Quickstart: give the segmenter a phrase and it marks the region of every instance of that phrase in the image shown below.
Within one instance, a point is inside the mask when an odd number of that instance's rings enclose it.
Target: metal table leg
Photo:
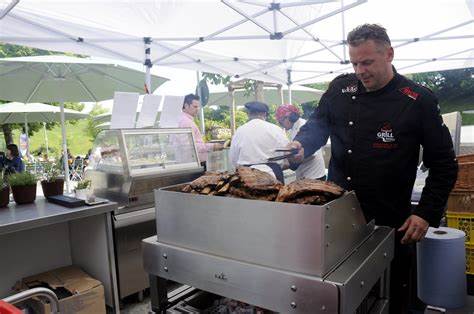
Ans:
[[[153,275],[149,275],[150,287],[151,306],[151,310],[155,313],[166,313],[166,309],[168,304],[167,280]]]

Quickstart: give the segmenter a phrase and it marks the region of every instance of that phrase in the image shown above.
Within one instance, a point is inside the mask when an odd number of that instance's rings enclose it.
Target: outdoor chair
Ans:
[[[72,181],[80,181],[83,179],[84,169],[84,159],[80,157],[76,157],[74,160],[74,161],[71,168],[70,179]]]

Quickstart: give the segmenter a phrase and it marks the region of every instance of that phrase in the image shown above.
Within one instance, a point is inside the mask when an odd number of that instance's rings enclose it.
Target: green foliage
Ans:
[[[203,79],[204,79],[208,82],[214,85],[227,85],[230,81],[230,76],[223,76],[218,74],[203,72],[202,75]]]
[[[474,114],[462,114],[462,125],[474,125]],[[473,106],[474,108],[474,105]]]
[[[229,107],[221,106],[216,109],[204,108],[205,121],[206,131],[205,139],[208,140],[212,139],[211,132],[216,128],[225,128],[230,129],[230,111]],[[242,125],[248,121],[248,117],[246,111],[237,109],[235,115],[236,128]],[[228,139],[227,137],[222,139]]]
[[[61,177],[61,173],[62,171],[61,167],[59,163],[52,162],[48,162],[44,164],[44,171],[42,176],[42,180],[49,182],[53,182],[57,180],[57,179]]]
[[[79,190],[86,189],[90,188],[91,184],[91,180],[81,180],[83,181],[79,181],[77,185],[76,190]]]
[[[305,86],[312,88],[317,89],[324,91],[326,91],[328,87],[330,82],[320,82],[322,83],[318,83],[306,84]]]
[[[93,139],[89,136],[89,129],[88,120],[83,119],[72,125],[69,120],[66,123],[67,143],[70,150],[73,155],[84,155],[92,146]],[[58,157],[62,150],[62,142],[61,127],[58,125],[50,130],[47,130],[48,141],[49,145],[50,157],[54,156]],[[30,152],[36,152],[42,148],[44,154],[46,152],[44,135],[43,131],[33,134],[30,138]],[[19,134],[20,136],[20,130],[14,130],[13,135],[14,142],[18,144]]]
[[[432,72],[412,74],[411,77],[412,80],[427,87],[433,91],[441,102],[449,100],[458,100],[467,97],[472,97],[474,94],[474,68],[467,68],[465,69],[461,69],[438,72]]]
[[[30,149],[31,153],[34,157],[38,156],[38,157],[46,154],[47,152],[46,145],[44,144],[40,144],[37,148],[33,149]],[[58,148],[59,147],[49,146],[48,145],[49,154],[52,155],[59,153]],[[32,143],[29,144],[32,145]],[[34,147],[36,147],[35,145]]]
[[[35,175],[29,172],[25,171],[20,173],[15,173],[8,176],[8,182],[12,187],[17,186],[27,186],[36,185],[37,181],[37,179]]]
[[[48,55],[55,54],[55,52],[44,50],[23,46],[8,44],[0,44],[0,58],[15,57],[29,56]]]
[[[90,116],[87,120],[88,129],[87,127],[87,133],[92,140],[95,140],[99,132],[101,131],[97,126],[104,122],[95,121],[94,118],[98,115],[105,113],[107,110],[101,107],[97,104],[93,107],[93,108],[89,114]]]

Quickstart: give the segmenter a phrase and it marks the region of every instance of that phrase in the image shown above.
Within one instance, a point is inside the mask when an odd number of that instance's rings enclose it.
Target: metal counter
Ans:
[[[34,203],[30,204],[21,205],[11,202],[7,208],[0,208],[0,235],[40,227],[59,223],[81,218],[98,215],[116,210],[117,204],[113,202],[91,206],[83,206],[75,208],[69,208],[49,202],[44,198],[38,197]]]
[[[113,202],[91,206],[83,206],[75,208],[68,208],[49,202],[42,197],[37,197],[35,203],[20,205],[11,202],[7,208],[0,208],[0,250],[2,257],[0,261],[0,299],[13,294],[12,287],[22,278],[64,266],[75,265],[80,267],[103,284],[106,304],[119,313],[119,302],[113,242],[112,212],[117,209],[117,204]]]

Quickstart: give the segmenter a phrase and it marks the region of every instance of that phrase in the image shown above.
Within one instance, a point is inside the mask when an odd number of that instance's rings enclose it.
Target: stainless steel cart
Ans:
[[[190,295],[192,287],[259,306],[275,312],[294,313],[388,313],[389,266],[393,257],[394,231],[386,227],[377,227],[372,223],[366,223],[355,194],[351,192],[336,200],[323,206],[292,204],[179,193],[180,186],[176,186],[155,191],[158,236],[143,240],[144,265],[151,282],[153,311],[163,313],[180,296]],[[168,280],[188,285],[186,289],[168,294],[166,289]]]

